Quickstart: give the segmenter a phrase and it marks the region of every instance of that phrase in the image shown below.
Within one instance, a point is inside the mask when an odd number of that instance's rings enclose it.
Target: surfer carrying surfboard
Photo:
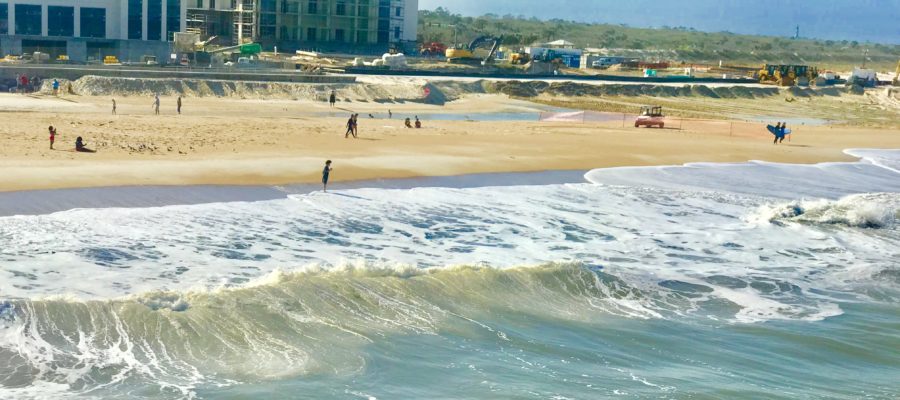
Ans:
[[[786,123],[782,122],[778,122],[775,126],[769,125],[768,124],[767,128],[775,137],[773,144],[782,143],[786,135],[792,132],[786,128]]]

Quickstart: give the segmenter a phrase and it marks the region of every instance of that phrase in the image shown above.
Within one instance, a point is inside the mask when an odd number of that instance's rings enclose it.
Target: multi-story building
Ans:
[[[167,57],[171,50],[170,42],[176,32],[184,31],[186,23],[187,0],[0,0],[0,51],[4,54],[20,54],[41,51],[55,58],[59,55],[66,55],[73,61],[101,60],[106,56],[116,56],[125,61],[136,61],[145,55],[153,55],[160,59]]]
[[[419,0],[188,0],[187,31],[198,33],[205,38],[216,36],[221,44],[237,44],[250,41],[262,43],[266,47],[276,46],[285,49],[324,47],[329,48],[359,48],[368,47],[385,49],[388,45],[414,43],[416,39]]]

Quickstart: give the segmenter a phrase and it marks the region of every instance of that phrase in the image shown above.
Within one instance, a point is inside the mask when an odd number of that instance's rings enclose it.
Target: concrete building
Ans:
[[[65,54],[71,61],[82,62],[93,60],[101,60],[107,56],[116,56],[122,61],[139,61],[145,55],[152,55],[163,61],[170,52],[173,33],[183,31],[186,26],[187,0],[0,0],[0,51],[4,54],[28,54],[38,51],[50,54],[52,59]]]
[[[189,0],[187,15],[187,31],[200,34],[202,38],[216,37],[218,45],[234,45],[246,42],[257,42],[268,48],[276,46],[286,51],[305,48],[324,48],[332,50],[352,49],[356,51],[367,48],[384,50],[391,44],[401,45],[415,43],[418,23],[418,0]]]

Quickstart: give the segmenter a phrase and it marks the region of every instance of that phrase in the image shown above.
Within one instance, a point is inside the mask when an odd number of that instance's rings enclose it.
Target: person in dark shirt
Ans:
[[[327,192],[327,185],[329,178],[330,173],[332,170],[331,165],[332,161],[331,160],[327,160],[325,164],[325,166],[322,172],[322,174],[323,192]]]
[[[75,148],[77,152],[82,152],[93,153],[96,151],[86,148],[82,138],[80,136],[76,138]]]

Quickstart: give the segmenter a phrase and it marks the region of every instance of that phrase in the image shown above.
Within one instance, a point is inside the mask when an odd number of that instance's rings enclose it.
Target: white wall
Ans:
[[[405,0],[404,20],[403,31],[401,39],[404,41],[417,41],[418,13],[418,0]]]

